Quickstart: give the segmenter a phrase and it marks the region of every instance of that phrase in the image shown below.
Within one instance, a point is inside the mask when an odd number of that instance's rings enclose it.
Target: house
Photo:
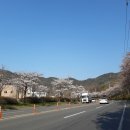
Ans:
[[[34,91],[33,93],[32,88],[28,89],[27,92],[26,97],[46,97],[47,96],[47,92],[39,91]]]
[[[23,97],[23,96],[22,92],[18,92],[17,89],[18,88],[12,85],[5,85],[3,88],[1,95],[3,97],[7,97],[14,98],[18,99]]]

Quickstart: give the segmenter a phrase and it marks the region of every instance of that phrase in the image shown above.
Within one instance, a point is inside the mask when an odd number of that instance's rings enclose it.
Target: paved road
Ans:
[[[9,119],[1,120],[0,123],[0,130],[130,130],[130,102],[122,101],[118,102],[111,102],[111,103],[107,105],[103,104],[101,105],[97,103],[94,104],[84,105],[83,106],[70,109],[61,109],[60,111],[56,110],[45,112],[46,111],[37,114],[19,117],[17,117],[13,119]]]

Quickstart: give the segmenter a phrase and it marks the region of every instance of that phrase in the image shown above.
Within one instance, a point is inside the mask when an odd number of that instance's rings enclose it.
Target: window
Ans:
[[[4,91],[4,93],[7,93],[7,91]]]

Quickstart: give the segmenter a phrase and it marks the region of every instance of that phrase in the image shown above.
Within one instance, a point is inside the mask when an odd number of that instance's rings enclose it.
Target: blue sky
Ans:
[[[125,17],[125,0],[0,0],[0,64],[5,66],[5,68],[11,71],[16,72],[26,71],[27,72],[37,72],[42,74],[46,77],[50,77],[55,76],[61,78],[69,77],[73,77],[82,80],[84,79],[96,77],[102,74],[112,72],[119,72],[122,61],[123,55]]]

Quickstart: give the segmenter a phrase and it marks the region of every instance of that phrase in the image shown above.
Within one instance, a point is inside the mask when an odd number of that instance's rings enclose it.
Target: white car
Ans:
[[[99,103],[102,104],[108,104],[109,102],[107,98],[101,98],[100,100],[99,98]]]
[[[92,102],[96,102],[96,99],[94,98],[91,99]]]

